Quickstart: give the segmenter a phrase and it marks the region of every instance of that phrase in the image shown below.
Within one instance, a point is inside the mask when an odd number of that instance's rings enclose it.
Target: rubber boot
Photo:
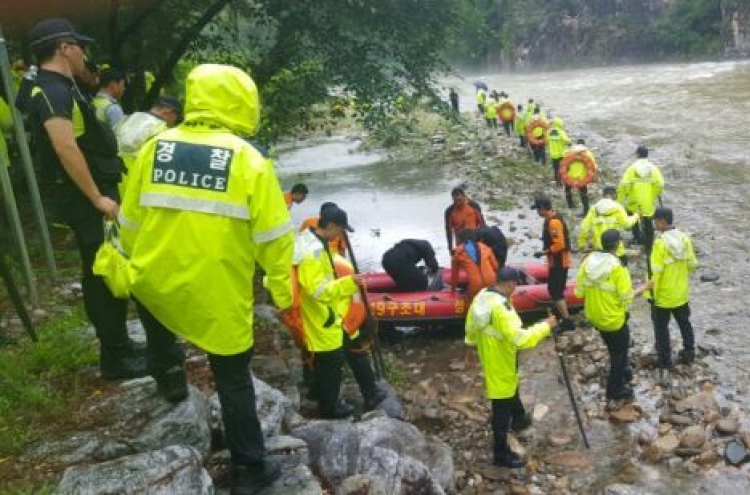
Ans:
[[[148,375],[148,368],[146,354],[145,350],[131,342],[130,344],[121,346],[102,346],[100,353],[100,369],[101,377],[106,380],[114,380],[139,378]]]
[[[253,495],[259,493],[261,489],[269,486],[281,476],[281,467],[276,461],[265,460],[259,463],[251,465],[236,465],[232,467],[231,482],[231,495]]]
[[[175,403],[179,402],[187,398],[188,394],[187,379],[185,369],[181,366],[173,366],[162,375],[156,378],[157,388],[157,392],[170,402]]]

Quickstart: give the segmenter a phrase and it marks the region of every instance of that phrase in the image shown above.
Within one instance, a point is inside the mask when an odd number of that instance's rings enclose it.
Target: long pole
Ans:
[[[564,360],[564,353],[558,344],[558,338],[556,329],[553,329],[553,333],[555,342],[555,347],[560,350],[556,351],[559,359],[562,371],[563,377],[569,397],[583,442],[586,448],[591,449],[585,432],[576,400],[570,382]]]
[[[360,285],[360,293],[365,306],[365,309],[368,320],[375,323],[375,329],[372,336],[372,355],[376,374],[378,379],[385,378],[385,366],[379,339],[379,330],[376,319],[372,315],[371,309],[365,288]],[[346,232],[344,232],[344,237],[351,261],[356,274],[360,273],[351,243]]]

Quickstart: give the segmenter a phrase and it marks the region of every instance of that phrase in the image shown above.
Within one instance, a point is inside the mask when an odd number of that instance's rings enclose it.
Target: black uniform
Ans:
[[[428,283],[427,276],[416,266],[422,259],[431,272],[435,273],[439,269],[432,246],[425,240],[407,239],[401,241],[384,253],[382,260],[382,266],[395,282],[398,290],[405,292],[422,291],[426,290]]]

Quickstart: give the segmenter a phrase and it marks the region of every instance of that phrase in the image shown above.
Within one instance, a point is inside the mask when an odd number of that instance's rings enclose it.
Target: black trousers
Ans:
[[[674,316],[682,336],[683,346],[684,351],[694,352],[694,332],[690,320],[690,309],[689,304],[687,304],[674,308],[662,308],[655,305],[651,306],[651,315],[654,328],[655,339],[657,354],[657,366],[661,368],[667,368],[672,365],[669,326],[671,316]]]
[[[631,230],[636,242],[644,246],[645,251],[647,255],[650,255],[654,240],[654,234],[653,217],[642,216],[639,222],[635,223]],[[630,211],[629,214],[633,214]]]
[[[493,453],[496,458],[510,450],[507,441],[507,435],[512,420],[516,418],[522,418],[526,413],[525,409],[520,399],[518,388],[512,397],[503,399],[491,399],[492,411],[491,423],[493,431]]]
[[[250,465],[262,462],[265,455],[264,439],[257,413],[255,392],[249,367],[253,349],[233,355],[224,356],[208,353],[210,365],[213,373],[222,410],[222,419],[224,426],[226,443],[230,451],[232,462],[237,465]],[[176,336],[157,320],[140,302],[136,301],[138,313],[148,337],[148,356],[151,373],[157,381],[170,367],[184,365],[185,355],[177,342]]]
[[[358,339],[352,339],[345,335],[344,340],[345,355],[346,361],[352,372],[358,385],[362,396],[366,403],[375,397],[377,390],[376,378],[372,367],[368,353],[361,351],[361,343]]]
[[[497,128],[498,126],[497,119],[487,118],[486,117],[486,122],[488,127],[491,128]]]
[[[558,158],[554,159],[551,159],[551,161],[553,172],[553,177],[557,186],[559,186],[563,185],[559,173],[559,166],[562,160],[562,158]]]
[[[510,136],[512,131],[513,131],[513,122],[503,122],[503,127],[505,131],[506,135],[506,136]]]
[[[589,199],[587,191],[587,186],[583,186],[577,189],[581,200],[584,214],[588,213],[589,205]],[[568,208],[575,208],[575,204],[572,193],[573,189],[569,186],[565,184],[565,193],[566,201]]]
[[[398,290],[404,292],[413,292],[426,290],[428,283],[428,277],[413,263],[399,255],[398,251],[393,251],[389,250],[384,255],[382,261],[383,268],[394,281]]]
[[[523,148],[527,147],[526,146],[526,140],[525,136],[521,135],[520,137],[519,135],[519,146]]]
[[[600,334],[608,350],[610,359],[610,371],[607,382],[606,393],[606,399],[619,399],[631,394],[628,384],[630,374],[629,371],[628,354],[630,339],[630,331],[627,321],[618,331],[600,331]]]
[[[322,417],[329,417],[333,416],[339,401],[339,397],[342,378],[342,367],[345,357],[345,353],[343,347],[335,350],[314,353],[312,363],[312,393],[318,403],[319,412]]]
[[[85,311],[95,330],[102,347],[116,355],[117,351],[130,347],[126,324],[127,318],[128,300],[116,298],[105,284],[102,277],[94,275],[93,266],[96,254],[104,239],[103,216],[82,194],[67,192],[68,200],[57,205],[63,219],[73,229],[82,264],[82,287]],[[113,198],[117,198],[116,194],[106,194]]]
[[[535,162],[541,163],[542,165],[546,165],[546,148],[543,146],[539,147],[532,147],[533,156]]]

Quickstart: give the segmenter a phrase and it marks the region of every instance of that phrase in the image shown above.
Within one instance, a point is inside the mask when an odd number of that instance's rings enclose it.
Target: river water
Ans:
[[[748,378],[750,355],[748,279],[750,255],[747,245],[748,200],[747,185],[750,178],[750,62],[719,62],[713,63],[630,66],[525,74],[483,76],[490,89],[505,90],[516,103],[532,98],[563,119],[572,138],[584,137],[603,169],[611,169],[616,177],[632,157],[638,143],[650,147],[652,160],[662,169],[666,182],[664,202],[674,208],[677,226],[693,235],[701,266],[693,282],[692,309],[697,342],[720,350],[721,355],[705,358],[710,368],[718,373],[721,393],[732,399],[729,407],[742,418],[750,417]],[[432,241],[442,265],[448,262],[443,225],[443,209],[450,203],[450,189],[464,180],[444,167],[414,167],[379,154],[357,154],[358,140],[350,138],[334,138],[303,142],[282,149],[278,171],[284,187],[303,180],[312,190],[307,201],[291,210],[296,223],[316,213],[322,201],[334,201],[349,212],[350,222],[358,231],[351,238],[363,269],[378,270],[381,253],[402,238],[422,238]],[[646,493],[747,493],[750,488],[746,471],[689,475],[669,472],[664,465],[643,466],[627,482],[641,486]],[[601,486],[617,476],[618,468],[634,439],[605,425],[591,432],[596,472],[592,484]],[[489,212],[489,216],[506,225],[515,220],[525,229],[539,229],[539,218],[521,211]],[[652,341],[651,325],[644,305],[635,305],[632,318],[634,338],[644,342]],[[457,87],[463,112],[474,112],[473,77],[445,81],[447,86]],[[511,249],[510,260],[528,256],[538,239]],[[700,283],[697,276],[712,272],[721,275],[717,283]]]

